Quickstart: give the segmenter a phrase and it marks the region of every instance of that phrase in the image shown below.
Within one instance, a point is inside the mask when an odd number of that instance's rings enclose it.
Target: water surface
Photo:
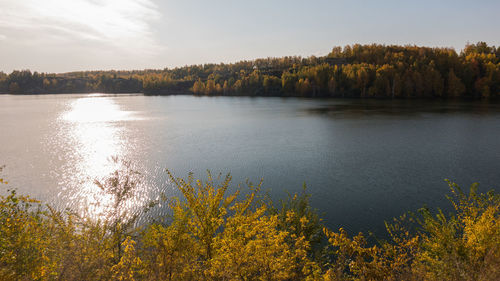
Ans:
[[[76,209],[86,207],[95,211],[108,200],[93,183],[94,179],[101,179],[117,168],[108,158],[115,155],[130,161],[135,169],[143,173],[144,179],[130,205],[139,205],[163,192],[170,196],[179,195],[163,170],[168,167],[176,176],[185,176],[191,171],[202,177],[207,169],[216,173],[231,172],[235,184],[248,178],[255,182],[264,177],[264,188],[275,198],[285,198],[285,191],[298,192],[306,182],[314,204],[330,228],[344,227],[352,232],[371,230],[379,233],[383,231],[383,221],[423,206],[447,207],[444,196],[448,190],[444,178],[452,179],[465,187],[479,181],[484,190],[496,187],[500,181],[500,104],[488,102],[399,101],[381,100],[319,100],[288,98],[200,97],[184,96],[156,97],[137,95],[57,95],[21,96],[1,95],[0,100],[0,164],[8,165],[3,174],[20,192],[29,194],[60,207],[67,206]],[[156,211],[159,216],[165,212],[165,208]]]

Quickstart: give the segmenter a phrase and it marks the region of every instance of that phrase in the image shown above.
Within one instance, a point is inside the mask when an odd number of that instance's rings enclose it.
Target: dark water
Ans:
[[[384,228],[383,221],[423,206],[448,207],[444,196],[448,191],[444,178],[452,179],[466,188],[473,182],[479,182],[484,190],[498,187],[500,180],[500,104],[484,102],[455,102],[364,100],[322,100],[266,98],[220,97],[203,98],[184,96],[163,97],[98,95],[4,96],[0,96],[0,164],[5,164],[4,177],[11,181],[9,186],[58,206],[69,206],[74,209],[106,202],[92,181],[104,177],[116,168],[108,159],[114,155],[131,161],[135,169],[143,172],[146,178],[129,206],[137,205],[164,192],[170,196],[179,194],[169,182],[163,169],[168,168],[177,176],[186,176],[190,170],[203,177],[207,169],[216,172],[231,172],[235,184],[248,178],[255,182],[264,177],[264,186],[274,198],[285,198],[286,192],[299,192],[305,181],[312,196],[312,203],[320,212],[326,224],[332,228],[344,227],[352,232],[371,230],[380,233]]]

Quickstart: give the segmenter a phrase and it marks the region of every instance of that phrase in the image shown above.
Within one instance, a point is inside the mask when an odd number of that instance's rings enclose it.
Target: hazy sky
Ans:
[[[365,1],[357,0],[311,0],[307,1],[285,0],[216,0],[210,1],[192,0],[12,0],[0,0],[0,71],[9,72],[15,69],[28,69],[46,72],[62,72],[78,70],[160,68],[214,62],[228,62],[272,56],[299,55],[326,55],[333,46],[360,43],[409,44],[453,47],[459,51],[468,42],[484,41],[494,45],[500,45],[500,1],[496,0],[463,1],[459,0],[422,0],[418,1],[392,0]]]

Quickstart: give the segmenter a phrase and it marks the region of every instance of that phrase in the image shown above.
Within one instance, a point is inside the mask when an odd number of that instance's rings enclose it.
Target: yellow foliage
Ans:
[[[193,238],[191,234],[187,232],[187,218],[184,213],[180,214],[176,213],[172,224],[166,227],[158,224],[154,224],[148,227],[145,232],[142,239],[143,247],[143,257],[145,266],[150,275],[150,280],[194,280],[197,275],[201,274],[200,264],[198,260],[201,254],[201,248],[200,243]]]
[[[169,173],[172,181],[183,194],[184,199],[173,199],[169,205],[173,212],[170,223],[145,225],[142,232],[130,230],[130,235],[124,236],[117,252],[117,231],[121,234],[126,233],[115,227],[124,224],[119,220],[96,221],[70,212],[59,212],[26,196],[18,196],[14,190],[5,196],[0,196],[0,280],[135,280],[400,280],[500,280],[500,198],[492,193],[478,195],[476,184],[466,195],[455,183],[449,183],[453,195],[450,200],[455,210],[454,214],[446,215],[440,211],[433,215],[428,209],[420,209],[420,215],[403,216],[386,225],[389,241],[370,242],[362,233],[350,238],[344,229],[334,232],[325,228],[321,231],[319,218],[311,208],[306,194],[289,196],[288,201],[281,201],[281,208],[276,208],[271,202],[257,201],[260,185],[251,187],[244,198],[239,198],[239,191],[226,196],[231,178],[228,174],[221,182],[209,173],[207,182],[197,181],[190,175],[188,180],[176,179]],[[321,245],[321,237],[327,238],[329,254],[313,249]],[[120,192],[124,198],[129,195]]]
[[[422,225],[424,232],[421,236],[422,241],[421,246],[422,251],[417,257],[420,267],[425,273],[426,277],[432,280],[444,279],[449,280],[496,280],[500,279],[500,200],[499,196],[492,193],[484,194],[477,194],[477,184],[472,185],[469,194],[465,194],[455,183],[448,182],[453,195],[450,199],[455,209],[456,215],[447,218],[441,211],[434,218],[427,209],[422,209],[423,219]]]
[[[120,260],[118,264],[114,265],[111,269],[112,275],[112,280],[123,281],[133,281],[138,280],[135,278],[142,273],[141,269],[142,263],[141,259],[137,256],[135,248],[135,242],[128,236],[122,244],[124,251],[123,255]]]
[[[303,237],[295,237],[295,243],[292,248],[285,240],[291,236],[287,231],[278,230],[278,216],[265,216],[266,208],[262,206],[256,210],[239,213],[229,218],[222,234],[217,237],[214,244],[215,252],[214,258],[210,259],[210,276],[215,279],[230,280],[295,280],[302,276],[302,271],[308,268],[310,260],[306,257],[309,246]]]
[[[39,202],[26,196],[17,196],[14,190],[6,197],[0,196],[0,280],[14,280],[18,279],[41,280],[46,280],[50,272],[54,265],[50,260],[50,240],[43,219],[43,214],[39,207]]]

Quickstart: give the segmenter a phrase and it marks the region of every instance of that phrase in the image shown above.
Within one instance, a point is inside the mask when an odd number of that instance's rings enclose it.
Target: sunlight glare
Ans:
[[[100,216],[105,212],[105,208],[111,204],[112,198],[108,195],[102,193],[98,186],[94,185],[94,180],[100,180],[108,176],[116,170],[121,168],[119,163],[115,163],[109,159],[114,156],[126,158],[126,143],[124,127],[119,123],[123,121],[138,120],[133,112],[121,110],[119,106],[111,98],[103,96],[90,96],[78,99],[70,105],[70,109],[61,116],[61,119],[69,125],[68,136],[75,145],[75,165],[81,184],[78,191],[71,195],[73,201],[80,201],[79,205],[85,208],[89,215],[94,217]]]
[[[72,109],[64,114],[63,118],[65,121],[79,123],[107,122],[126,121],[132,119],[130,112],[120,110],[119,106],[110,99],[105,97],[89,97],[87,98],[82,98],[75,101],[72,105]]]

